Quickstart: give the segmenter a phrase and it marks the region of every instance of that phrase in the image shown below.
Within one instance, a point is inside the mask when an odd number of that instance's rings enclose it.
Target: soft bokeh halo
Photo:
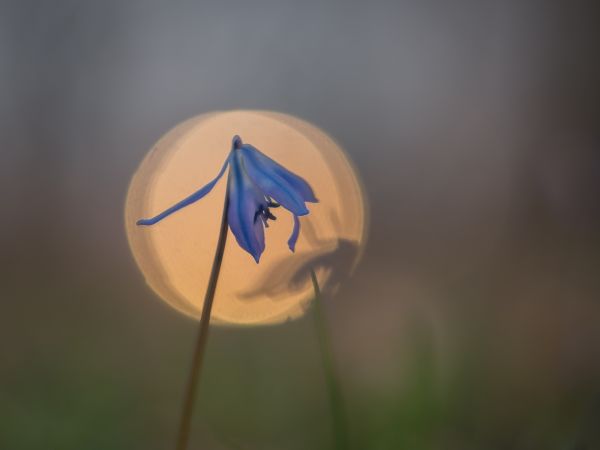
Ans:
[[[292,215],[281,208],[274,210],[277,218],[266,231],[266,249],[259,264],[237,245],[231,233],[227,243],[212,313],[213,323],[244,325],[273,324],[300,317],[313,297],[309,273],[314,269],[324,290],[331,292],[353,271],[362,253],[367,229],[366,203],[357,174],[343,150],[324,132],[308,122],[286,114],[268,111],[237,110],[199,115],[183,122],[165,134],[145,157],[131,180],[125,205],[125,226],[131,250],[149,286],[166,303],[190,317],[199,318],[202,310],[202,302],[214,256],[227,180],[222,179],[206,197],[152,227],[139,227],[134,224],[139,218],[152,216],[185,197],[215,177],[230,150],[231,137],[236,134],[309,182],[319,199],[319,203],[309,205],[310,215],[301,217],[301,232],[294,254],[286,245],[292,228]]]

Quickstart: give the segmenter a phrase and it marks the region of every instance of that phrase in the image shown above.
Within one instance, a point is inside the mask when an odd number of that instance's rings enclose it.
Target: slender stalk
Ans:
[[[338,377],[335,368],[330,337],[322,304],[321,293],[317,278],[315,272],[311,268],[311,277],[315,293],[314,308],[314,315],[318,340],[320,349],[329,397],[334,440],[334,448],[338,450],[348,450],[349,444],[347,425],[344,402]]]
[[[177,439],[176,450],[186,450],[189,439],[190,426],[196,394],[197,387],[202,368],[206,344],[208,339],[209,326],[212,307],[227,238],[228,230],[228,221],[227,214],[229,202],[229,196],[226,192],[219,235],[211,272],[204,300],[198,332],[189,376],[184,396],[180,425]]]

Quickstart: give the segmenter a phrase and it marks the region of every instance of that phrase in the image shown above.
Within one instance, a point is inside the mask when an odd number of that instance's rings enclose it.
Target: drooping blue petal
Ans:
[[[308,202],[317,203],[318,201],[310,185],[301,177],[290,171],[266,155],[256,148],[249,144],[243,145],[252,151],[253,155],[257,164],[261,167],[263,171],[277,174],[287,182],[301,197],[304,201]]]
[[[248,145],[243,145],[238,152],[242,152],[244,168],[247,174],[262,191],[294,214],[300,216],[308,214],[308,209],[306,208],[302,194],[291,184],[286,179],[280,175],[280,171],[276,170],[276,166],[281,167],[273,161],[269,162],[260,157],[260,152],[253,147]]]
[[[239,150],[234,150],[231,159],[231,169],[228,184],[229,205],[228,210],[228,220],[230,228],[240,246],[254,257],[255,261],[258,263],[261,255],[265,248],[263,221],[257,214],[260,209],[267,207],[267,202],[263,194],[248,176],[243,169]]]
[[[224,173],[230,161],[231,155],[229,155],[217,176],[210,182],[197,191],[161,213],[151,218],[138,220],[135,224],[140,225],[153,225],[158,222],[177,211],[199,200],[209,193],[222,176]]]
[[[298,216],[295,215],[293,216],[294,220],[294,225],[292,233],[288,241],[288,245],[291,251],[293,252],[295,251],[295,247],[299,234],[300,228],[300,224]]]
[[[300,227],[299,216],[309,214],[305,202],[318,202],[311,187],[304,179],[284,168],[252,146],[244,144],[239,136],[234,136],[232,143],[232,150],[216,178],[194,193],[153,218],[138,220],[137,225],[152,225],[179,210],[199,200],[211,191],[230,165],[227,189],[228,201],[227,217],[229,226],[239,245],[246,251],[251,254],[257,263],[265,249],[265,235],[264,228],[268,226],[268,220],[276,220],[269,210],[281,205],[293,214],[294,226],[287,245],[293,252],[299,237]]]

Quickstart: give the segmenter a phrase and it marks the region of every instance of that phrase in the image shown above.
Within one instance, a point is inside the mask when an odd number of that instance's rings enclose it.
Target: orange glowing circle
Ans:
[[[216,292],[212,315],[213,323],[247,325],[278,323],[301,316],[314,296],[309,270],[314,269],[325,292],[331,292],[352,272],[361,255],[367,228],[366,205],[360,183],[352,165],[340,147],[320,129],[298,118],[275,112],[241,110],[200,115],[178,125],[161,138],[147,155],[133,176],[127,196],[125,212],[126,230],[131,250],[149,286],[169,305],[194,318],[200,318],[204,294],[213,261],[227,182],[225,176],[206,197],[151,227],[135,226],[136,219],[152,216],[185,197],[215,177],[229,152],[232,135],[237,135],[309,182],[320,202],[315,204],[309,203],[310,214],[300,218],[301,230],[295,253],[290,252],[286,244],[293,226],[292,214],[282,208],[274,210],[278,218],[265,230],[266,248],[258,265],[248,253],[238,246],[230,231]]]

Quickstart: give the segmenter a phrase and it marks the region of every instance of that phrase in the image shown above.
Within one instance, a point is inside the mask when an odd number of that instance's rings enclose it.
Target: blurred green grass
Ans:
[[[169,309],[150,295],[136,296],[128,281],[108,283],[101,277],[76,282],[66,291],[48,280],[24,291],[21,287],[10,292],[13,320],[2,329],[2,371],[0,395],[0,448],[12,450],[55,449],[65,450],[96,449],[169,449],[173,444],[184,384],[197,324]],[[498,322],[494,315],[476,314],[454,305],[452,323],[453,347],[441,346],[428,319],[418,308],[398,322],[399,335],[386,343],[387,356],[376,366],[358,367],[346,359],[355,352],[337,334],[340,299],[336,299],[326,308],[334,339],[333,344],[347,407],[352,449],[386,450],[405,449],[543,449],[571,450],[600,448],[598,429],[600,381],[592,373],[559,383],[555,373],[517,371],[497,352]],[[259,328],[212,328],[193,426],[191,449],[331,449],[333,444],[328,399],[313,317],[310,313],[302,319],[278,326]],[[450,299],[469,296],[478,301],[478,288],[447,291]]]
[[[142,330],[145,340],[153,336],[157,342],[125,341],[131,330],[123,319],[110,324],[111,314],[91,308],[97,324],[61,332],[63,337],[53,343],[36,341],[4,372],[1,394],[0,449],[171,449],[195,324],[183,317],[172,317],[176,323],[167,336]],[[340,372],[349,410],[352,449],[462,449],[541,448],[556,449],[597,448],[599,440],[593,425],[597,416],[587,407],[597,400],[588,397],[596,386],[582,386],[578,392],[566,391],[551,399],[540,399],[488,372],[489,346],[481,330],[465,331],[461,353],[453,355],[450,370],[441,370],[434,342],[421,320],[411,318],[408,351],[398,358],[403,362],[394,382],[358,384],[355,378]],[[313,324],[310,316],[282,326],[254,329],[212,329],[194,424],[192,448],[238,449],[331,449],[329,408]],[[53,318],[45,324],[60,325]]]

